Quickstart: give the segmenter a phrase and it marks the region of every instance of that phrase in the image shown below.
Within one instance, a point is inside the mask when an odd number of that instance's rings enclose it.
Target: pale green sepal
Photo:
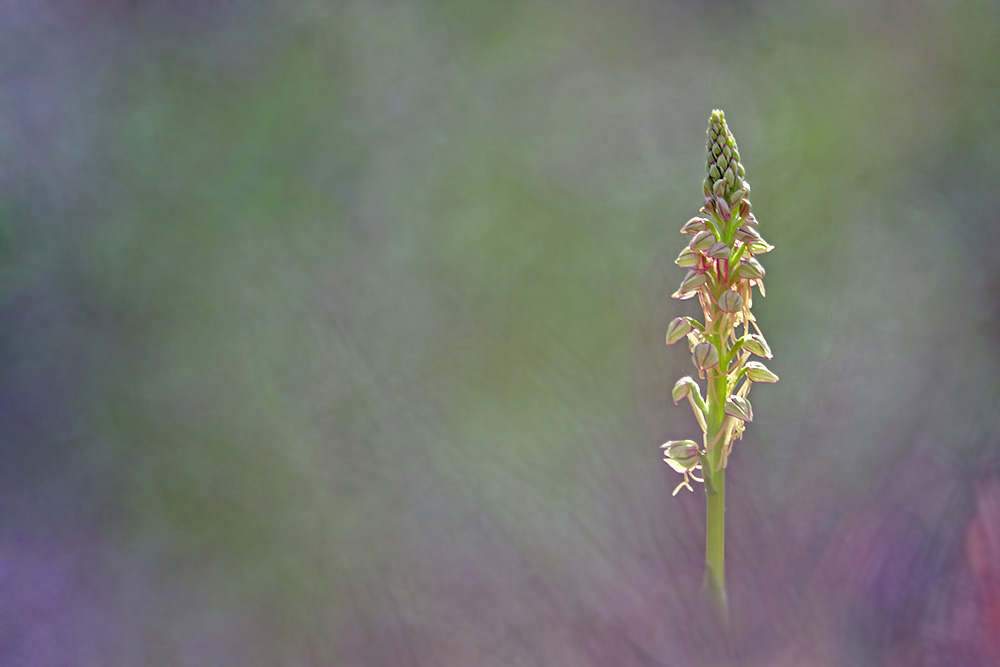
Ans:
[[[765,339],[761,336],[757,334],[752,334],[747,336],[743,340],[742,348],[760,357],[768,359],[772,359],[772,353]]]
[[[720,241],[712,246],[707,252],[707,256],[717,259],[728,259],[730,255],[731,251],[728,245]]]
[[[747,399],[737,396],[733,396],[727,399],[724,410],[725,414],[745,422],[752,422],[753,418],[753,412],[751,404]]]
[[[696,368],[703,371],[711,368],[717,365],[719,361],[719,355],[714,345],[707,343],[700,343],[694,346],[692,353],[692,360]]]
[[[728,290],[721,294],[718,300],[718,306],[723,312],[730,313],[740,312],[743,306],[743,299],[736,291]]]
[[[706,283],[708,279],[707,274],[693,271],[689,271],[683,280],[678,290],[671,296],[683,300],[691,298],[696,295],[697,289]]]
[[[693,268],[699,266],[701,259],[701,255],[689,247],[685,247],[675,260],[675,264],[683,268]]]
[[[687,234],[694,235],[700,232],[708,230],[707,222],[704,218],[698,217],[693,217],[683,225],[680,231],[683,234]]]
[[[682,400],[688,397],[688,394],[692,391],[701,393],[696,383],[689,375],[681,378],[676,382],[672,392],[672,397],[675,406]]]
[[[760,362],[753,361],[749,361],[745,363],[746,375],[751,381],[765,383],[774,383],[779,380],[778,376],[772,372]]]
[[[705,251],[712,247],[717,241],[717,240],[713,232],[706,230],[695,235],[689,243],[689,249],[696,251]]]
[[[685,337],[693,329],[690,320],[686,317],[677,317],[672,320],[669,325],[666,334],[666,343],[669,347]]]
[[[740,264],[737,268],[736,275],[741,278],[754,279],[760,279],[764,277],[765,271],[759,261],[752,257],[746,257],[740,260]]]

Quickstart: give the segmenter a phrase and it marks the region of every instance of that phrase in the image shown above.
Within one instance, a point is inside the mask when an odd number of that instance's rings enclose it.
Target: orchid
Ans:
[[[707,498],[706,583],[724,617],[727,609],[725,582],[724,547],[725,472],[734,442],[741,438],[754,413],[747,395],[755,383],[775,383],[779,378],[761,362],[750,358],[772,359],[771,351],[751,311],[754,286],[763,297],[765,269],[756,257],[774,249],[761,237],[749,198],[750,188],[737,144],[721,110],[713,110],[708,127],[707,174],[703,184],[705,198],[699,215],[683,224],[681,232],[692,237],[674,263],[688,270],[673,298],[684,300],[698,298],[704,321],[689,317],[676,317],[667,328],[667,346],[686,340],[699,378],[707,384],[704,398],[699,385],[692,377],[680,378],[671,393],[675,404],[687,398],[703,434],[701,447],[691,440],[670,441],[664,444],[664,460],[684,478],[673,494],[684,488],[691,490],[690,480],[704,483]]]

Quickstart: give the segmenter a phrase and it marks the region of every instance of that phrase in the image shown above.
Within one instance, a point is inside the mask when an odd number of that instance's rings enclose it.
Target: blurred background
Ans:
[[[480,0],[227,2],[1,0],[0,13],[0,665],[688,666],[967,666],[1000,664],[1000,6],[989,0],[806,3],[775,1],[484,2]],[[699,433],[688,408],[670,404],[673,382],[692,371],[685,351],[662,343],[667,322],[698,307],[669,298],[684,273],[672,262],[686,240],[676,231],[701,206],[706,124],[712,108],[723,108],[740,146],[761,231],[777,250],[765,256],[768,295],[754,304],[782,382],[753,391],[756,419],[730,458],[727,555],[734,630],[721,637],[702,592],[704,497],[701,488],[670,497],[679,477],[661,462],[659,444]]]

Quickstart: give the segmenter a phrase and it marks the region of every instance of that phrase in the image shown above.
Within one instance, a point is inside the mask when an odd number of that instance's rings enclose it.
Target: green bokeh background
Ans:
[[[977,515],[976,492],[999,475],[1000,213],[1000,6],[993,2],[358,2],[333,3],[5,3],[0,6],[0,210],[5,236],[0,284],[0,558],[5,605],[0,651],[6,665],[171,665],[935,665],[963,589],[965,525]],[[688,410],[670,405],[670,387],[691,368],[684,351],[662,345],[666,323],[696,306],[668,298],[684,273],[671,262],[685,241],[676,231],[700,207],[705,125],[712,108],[723,108],[739,142],[761,231],[777,250],[766,256],[767,296],[753,304],[782,382],[754,391],[756,420],[730,460],[729,557],[735,621],[729,647],[720,642],[700,592],[703,496],[669,496],[678,479],[660,460],[659,443],[698,433]],[[975,635],[961,653],[990,665],[990,642]]]

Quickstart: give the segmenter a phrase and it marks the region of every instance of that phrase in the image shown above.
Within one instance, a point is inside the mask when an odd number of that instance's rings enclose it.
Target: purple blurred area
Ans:
[[[1000,60],[1000,5],[994,2],[586,1],[555,3],[462,1],[212,2],[0,0],[0,666],[177,665],[953,667],[1000,666]],[[762,233],[777,249],[764,257],[768,296],[753,305],[782,382],[753,391],[755,419],[730,458],[726,523],[732,631],[720,631],[702,586],[705,500],[701,489],[671,497],[678,476],[660,461],[660,443],[697,434],[694,417],[669,399],[676,378],[694,372],[682,350],[662,344],[668,321],[695,307],[669,298],[684,273],[671,262],[684,243],[677,230],[700,206],[705,126],[711,109],[723,108],[739,143]]]

